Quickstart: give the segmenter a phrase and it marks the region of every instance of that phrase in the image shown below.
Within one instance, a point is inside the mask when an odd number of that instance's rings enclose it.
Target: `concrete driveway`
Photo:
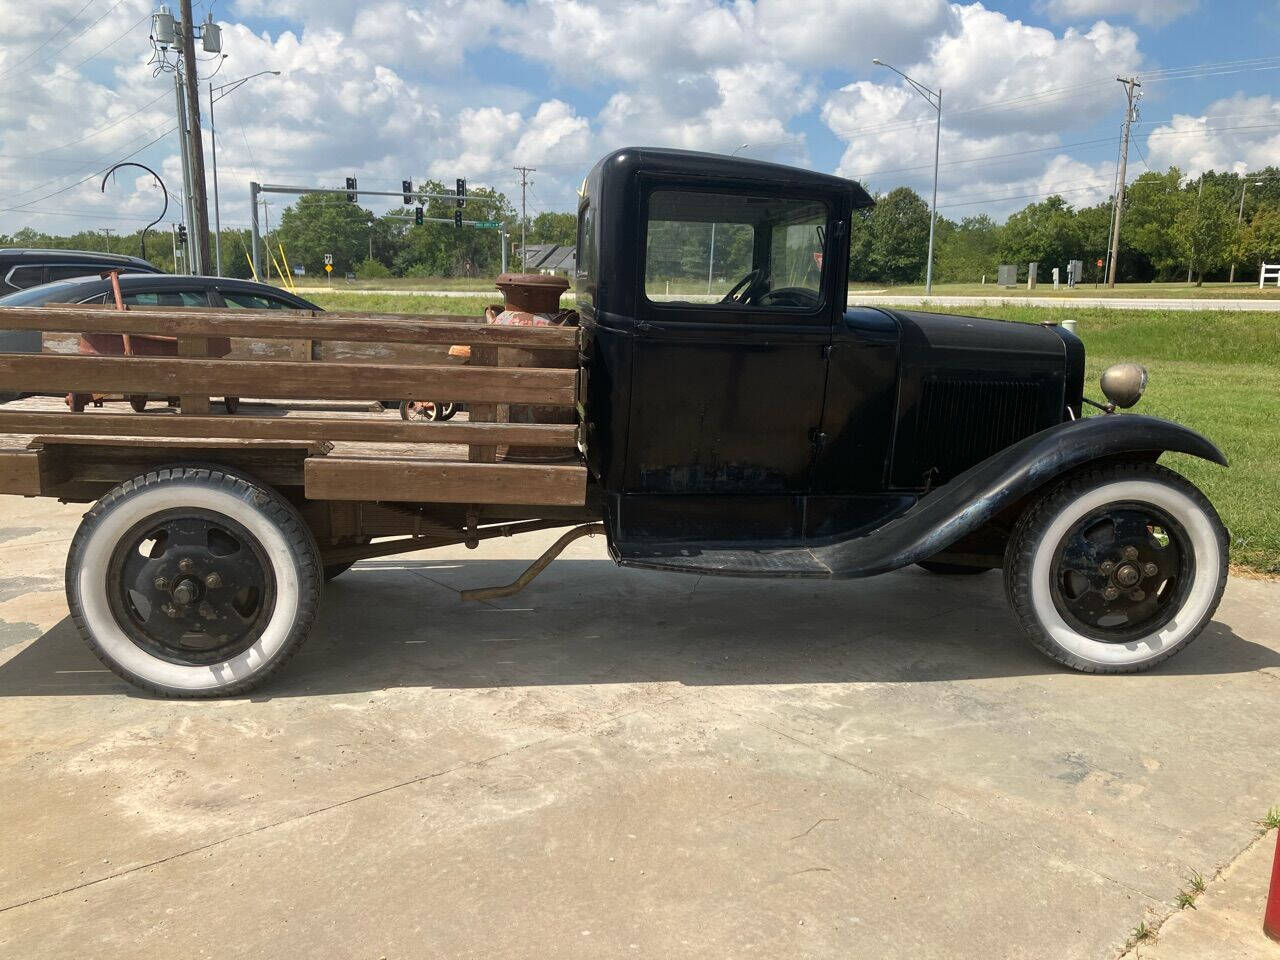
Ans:
[[[1280,796],[1276,732],[1280,724],[1280,585],[1233,579],[1215,624],[1186,652],[1151,675],[1094,678],[1062,671],[1017,641],[998,574],[950,580],[911,570],[865,582],[827,584],[718,580],[615,570],[598,540],[581,541],[524,594],[490,605],[461,605],[456,589],[510,580],[554,533],[361,565],[329,586],[319,629],[281,678],[252,698],[206,703],[156,701],[135,694],[88,655],[65,616],[62,559],[80,510],[43,501],[0,498],[0,954],[13,957],[530,957],[1115,958],[1134,926],[1168,917],[1192,870],[1211,878],[1256,840],[1255,822]]]

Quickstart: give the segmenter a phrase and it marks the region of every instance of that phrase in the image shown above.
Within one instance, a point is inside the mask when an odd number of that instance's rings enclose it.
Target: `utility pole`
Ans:
[[[106,248],[107,253],[111,253],[111,248],[110,244],[111,238],[111,233],[113,232],[113,228],[103,228],[103,232],[105,236]]]
[[[191,0],[181,0],[180,5],[183,27],[181,31],[182,54],[188,125],[188,143],[191,156],[192,178],[192,214],[190,246],[195,255],[193,259],[196,271],[205,273],[209,258],[209,226],[204,158],[200,120],[200,110],[194,22]]]
[[[1238,233],[1242,225],[1245,194],[1249,180],[1247,176],[1242,179],[1242,187],[1238,211],[1237,228]],[[1236,265],[1234,260],[1230,266],[1229,283],[1234,283]]]
[[[1117,77],[1117,81],[1124,85],[1127,101],[1126,111],[1122,135],[1120,163],[1111,238],[1112,253],[1108,269],[1107,283],[1109,287],[1115,288],[1121,221],[1122,217],[1127,169],[1127,159],[1131,125],[1137,117],[1136,102],[1141,95],[1135,91],[1141,86],[1136,77],[1124,78]]]
[[[1202,172],[1199,181],[1197,194],[1196,213],[1196,220],[1198,221],[1203,189],[1203,181],[1204,173]],[[1192,281],[1193,271],[1193,264],[1189,263],[1188,267],[1187,282],[1189,285]],[[1193,248],[1193,256],[1194,254],[1194,246]]]
[[[526,192],[529,181],[528,173],[536,172],[536,168],[519,166],[512,168],[521,173],[521,270],[524,271],[526,267],[526,231],[527,219]]]

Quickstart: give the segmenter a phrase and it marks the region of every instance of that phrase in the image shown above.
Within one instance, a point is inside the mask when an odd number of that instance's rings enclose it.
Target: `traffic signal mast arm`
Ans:
[[[257,191],[262,193],[305,194],[338,194],[345,195],[352,193],[357,195],[397,197],[403,198],[404,194],[401,190],[389,191],[369,190],[361,188],[350,189],[346,188],[307,187],[290,185],[260,184]],[[500,198],[474,195],[459,196],[455,193],[436,193],[414,192],[410,195],[419,199],[431,199],[457,201],[464,200],[468,203],[497,203]]]

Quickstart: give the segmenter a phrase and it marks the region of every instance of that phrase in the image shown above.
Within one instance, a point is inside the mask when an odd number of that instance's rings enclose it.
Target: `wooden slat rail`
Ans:
[[[387,501],[579,506],[586,502],[586,470],[578,465],[544,465],[472,463],[448,463],[408,459],[372,459],[331,456],[307,458],[304,467],[306,497],[318,500]]]
[[[323,312],[313,316],[281,315],[275,311],[166,310],[156,309],[117,311],[111,308],[61,305],[46,307],[0,307],[0,328],[73,333],[120,333],[194,337],[232,337],[266,339],[302,339],[380,343],[461,344],[568,350],[577,348],[577,327],[490,326],[480,322],[463,322],[451,316],[365,315]]]
[[[576,371],[571,369],[428,365],[419,366],[281,361],[256,361],[46,354],[0,354],[0,388],[28,392],[89,392],[162,395],[203,395],[293,399],[366,399],[382,397],[439,397],[467,403],[509,403],[563,406],[574,406]]]
[[[122,414],[93,411],[80,414],[36,411],[8,411],[0,406],[0,433],[70,437],[121,437],[147,439],[189,438],[199,440],[213,438],[283,441],[344,441],[366,443],[433,443],[490,445],[573,446],[576,428],[573,424],[514,424],[463,422],[411,422],[363,417],[317,417],[179,416],[163,414]]]

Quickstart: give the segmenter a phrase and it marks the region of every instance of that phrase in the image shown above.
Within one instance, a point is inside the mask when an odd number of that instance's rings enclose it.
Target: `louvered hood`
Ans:
[[[1069,418],[1068,405],[1078,410],[1078,394],[1083,372],[1083,352],[1074,336],[1049,326],[908,311],[894,311],[901,328],[897,423],[889,469],[891,487],[923,490],[942,484],[973,465],[1025,437]]]

